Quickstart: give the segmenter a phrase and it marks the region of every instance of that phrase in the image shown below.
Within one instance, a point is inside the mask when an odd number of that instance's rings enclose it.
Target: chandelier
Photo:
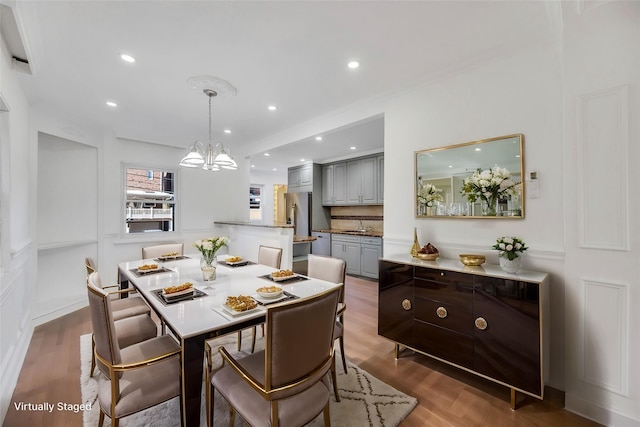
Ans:
[[[211,106],[212,98],[216,96],[220,93],[225,94],[231,94],[235,95],[236,89],[225,81],[215,77],[205,76],[189,78],[188,82],[194,88],[201,88],[204,94],[208,96],[209,102],[208,144],[206,148],[200,141],[197,141],[189,147],[186,155],[182,159],[178,165],[188,168],[195,168],[200,167],[205,170],[212,171],[218,171],[221,169],[236,170],[238,167],[235,161],[231,156],[229,151],[220,141],[214,146],[212,140],[212,119]]]

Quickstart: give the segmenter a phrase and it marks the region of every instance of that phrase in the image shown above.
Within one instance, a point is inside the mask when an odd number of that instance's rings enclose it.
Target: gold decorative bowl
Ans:
[[[417,252],[416,257],[422,260],[427,260],[431,261],[435,260],[439,257],[439,253],[435,253],[431,254]]]
[[[469,266],[479,266],[483,264],[486,260],[486,257],[482,255],[468,254],[460,254],[459,256],[460,260],[464,265]]]

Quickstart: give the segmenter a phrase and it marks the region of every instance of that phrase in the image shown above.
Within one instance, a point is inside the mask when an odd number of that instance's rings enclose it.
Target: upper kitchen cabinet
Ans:
[[[383,204],[383,192],[381,179],[384,175],[384,155],[375,156],[354,159],[347,161],[324,165],[322,170],[323,198],[323,204],[327,206],[372,205]]]
[[[324,165],[322,168],[322,195],[323,205],[346,205],[346,163],[334,163],[336,164]]]
[[[288,168],[288,192],[313,192],[313,164],[311,163]]]

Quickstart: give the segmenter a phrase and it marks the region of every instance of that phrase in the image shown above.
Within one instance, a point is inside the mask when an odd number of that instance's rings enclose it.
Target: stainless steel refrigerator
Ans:
[[[286,223],[294,225],[294,234],[298,236],[311,236],[312,212],[312,193],[308,192],[285,193],[286,217]]]

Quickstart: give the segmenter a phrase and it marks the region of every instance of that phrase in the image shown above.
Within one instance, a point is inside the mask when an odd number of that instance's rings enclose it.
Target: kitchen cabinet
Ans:
[[[323,205],[330,206],[371,205],[382,204],[384,199],[383,195],[384,163],[384,155],[378,155],[324,165],[322,169],[322,197]]]
[[[379,288],[378,333],[396,343],[396,358],[402,345],[511,388],[511,403],[514,408],[516,390],[542,400],[544,389],[544,360],[548,360],[548,290],[548,276],[544,273],[520,271],[518,275],[506,274],[498,266],[484,265],[479,269],[469,269],[456,260],[419,261],[405,254],[379,260]]]
[[[322,199],[323,205],[346,205],[346,162],[324,165],[322,168]]]
[[[333,234],[331,240],[332,256],[346,261],[346,274],[377,278],[378,276],[378,261],[382,254],[382,239],[378,237],[361,236]]]
[[[347,162],[347,203],[352,204],[377,204],[377,159],[373,157]]]
[[[313,164],[311,163],[288,168],[288,185],[287,192],[313,192]]]

